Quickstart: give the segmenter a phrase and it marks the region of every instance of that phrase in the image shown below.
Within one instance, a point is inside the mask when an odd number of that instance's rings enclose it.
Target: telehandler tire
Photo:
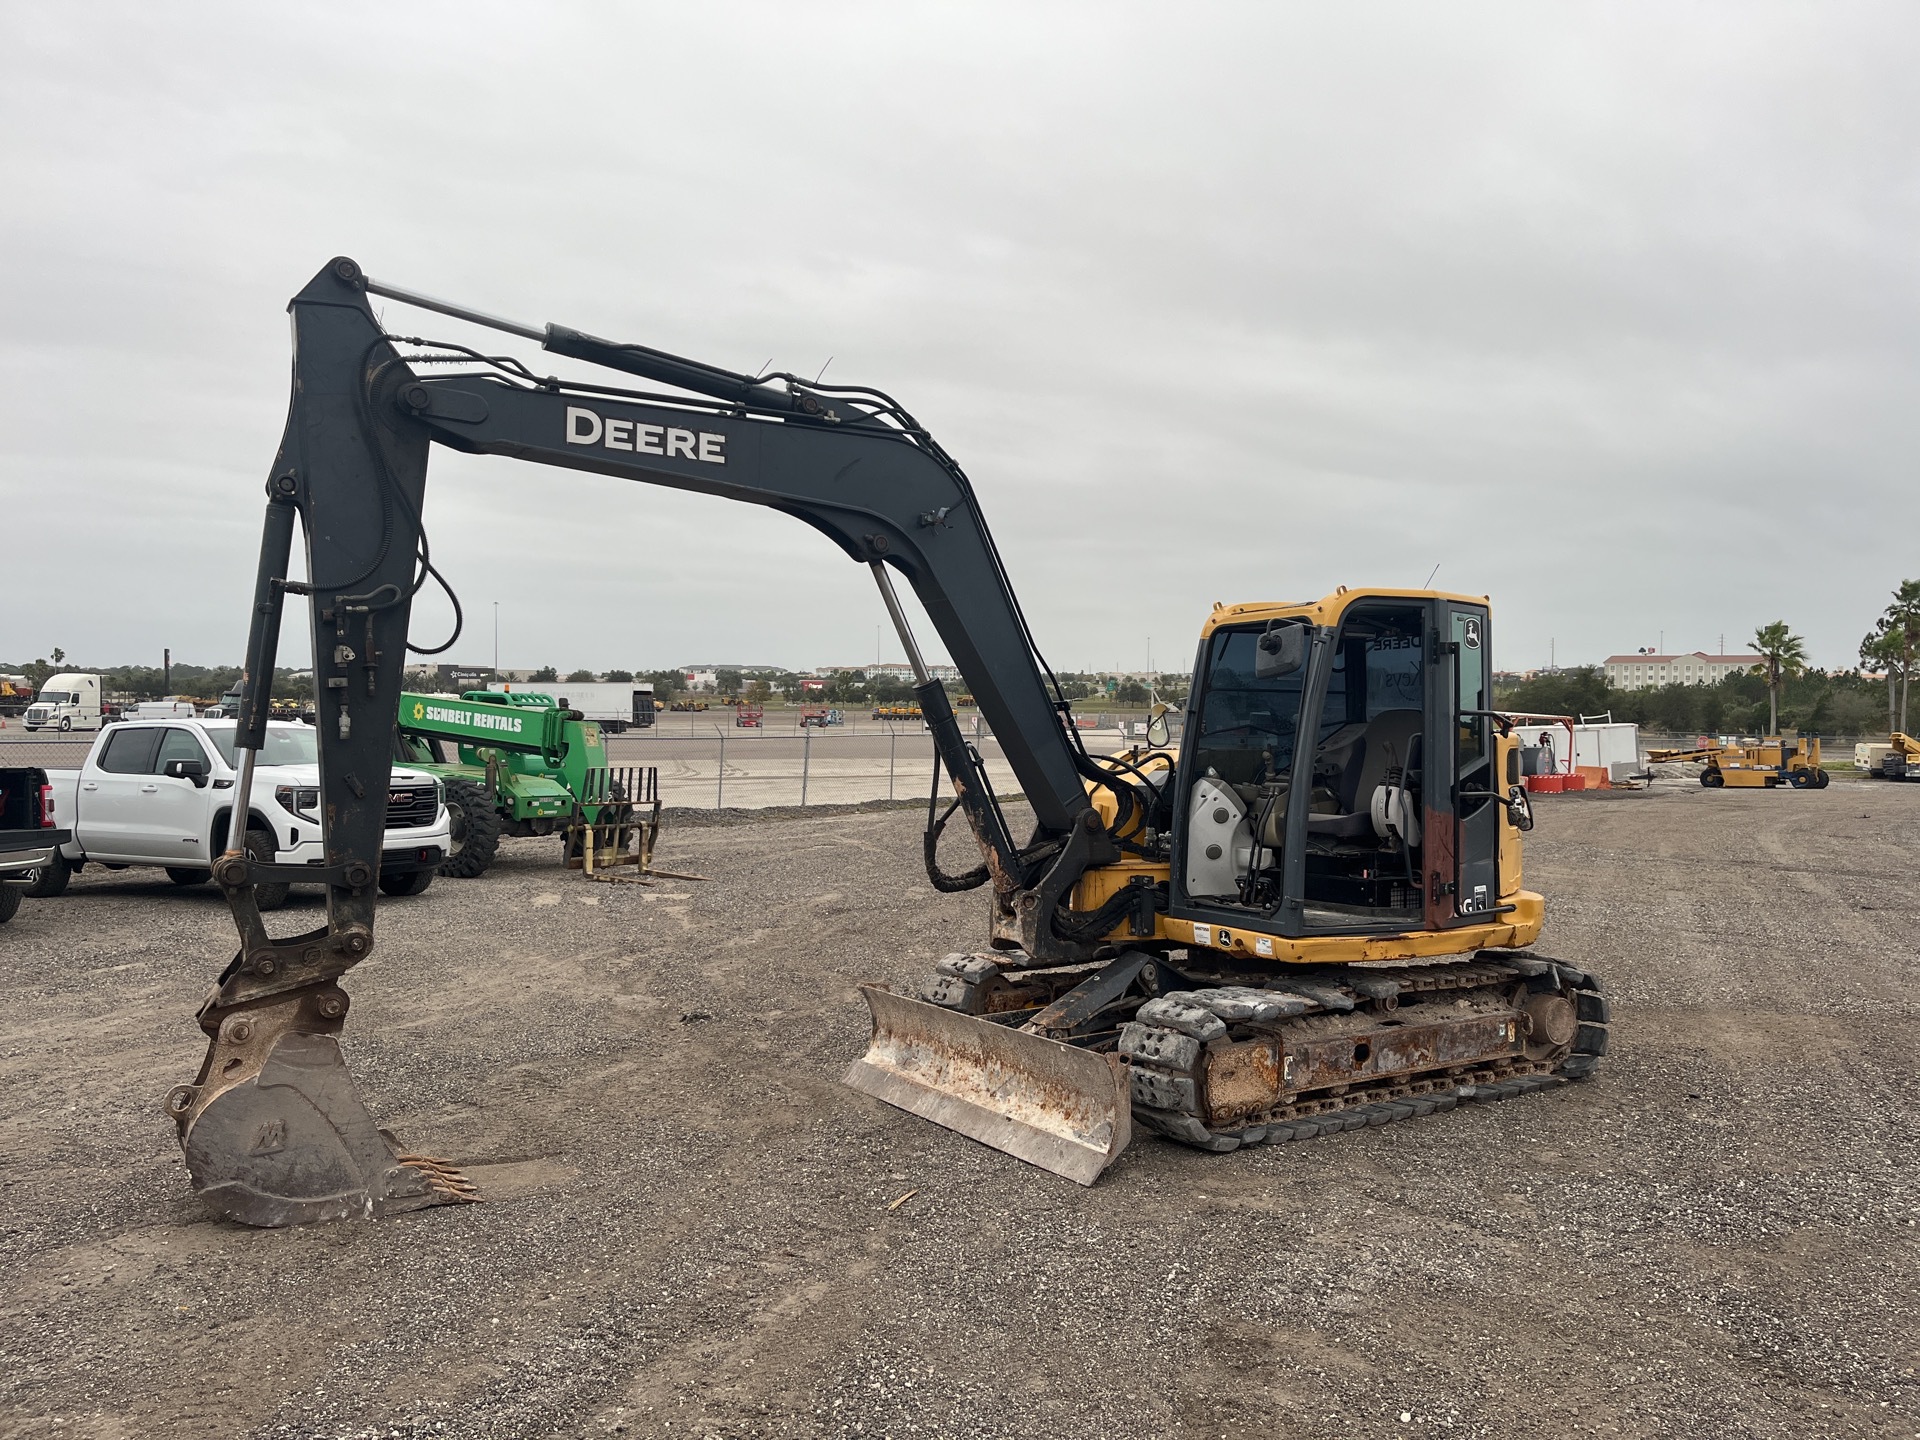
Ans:
[[[448,780],[444,786],[452,833],[448,855],[438,867],[437,874],[452,878],[475,878],[486,871],[496,856],[502,833],[502,819],[485,785],[465,780]]]

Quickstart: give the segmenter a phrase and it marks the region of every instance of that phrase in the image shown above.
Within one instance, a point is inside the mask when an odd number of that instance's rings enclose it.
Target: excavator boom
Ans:
[[[1053,920],[1085,868],[1119,853],[1086,793],[1087,774],[1118,791],[1063,723],[1064,705],[1036,651],[967,478],[911,416],[879,392],[745,376],[558,326],[524,327],[372,281],[346,258],[331,261],[291,303],[296,354],[289,419],[270,475],[246,673],[271,675],[285,597],[310,601],[326,854],[323,866],[279,867],[246,852],[246,799],[269,712],[265,686],[248,686],[238,726],[242,769],[234,830],[215,870],[240,929],[240,947],[199,1012],[210,1046],[199,1076],[167,1095],[196,1186],[221,1213],[261,1225],[392,1211],[468,1197],[470,1189],[445,1163],[408,1155],[376,1129],[354,1096],[337,1045],[349,1001],[337,982],[374,946],[375,895],[391,748],[413,596],[437,574],[423,520],[428,453],[434,443],[768,505],[802,519],[872,570],[911,657],[920,655],[889,577],[904,575],[965,678],[1037,818],[1032,837],[1018,841],[940,687],[919,663],[916,693],[985,863],[969,876],[941,877],[928,841],[929,870],[950,888],[992,885],[996,943],[1056,961],[1085,958],[1086,941],[1060,937]],[[646,378],[677,392],[563,383],[462,347],[388,336],[370,309],[377,293],[537,339],[549,350]],[[295,879],[328,885],[327,925],[297,938],[268,937],[252,897],[256,882]],[[434,361],[466,361],[460,373],[424,373],[400,354],[410,342]],[[306,584],[287,578],[296,516],[306,539]]]

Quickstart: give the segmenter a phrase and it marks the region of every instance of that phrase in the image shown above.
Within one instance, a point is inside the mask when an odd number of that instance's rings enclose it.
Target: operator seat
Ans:
[[[1417,763],[1424,724],[1422,712],[1413,708],[1384,710],[1369,720],[1354,759],[1350,759],[1339,792],[1344,814],[1308,816],[1308,835],[1322,838],[1353,840],[1373,838],[1372,802],[1374,791],[1385,782],[1390,768],[1410,769]]]

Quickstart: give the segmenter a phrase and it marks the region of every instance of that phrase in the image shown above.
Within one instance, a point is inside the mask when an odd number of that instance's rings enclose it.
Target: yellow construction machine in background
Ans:
[[[1683,749],[1649,750],[1648,763],[1697,762],[1704,766],[1698,779],[1704,788],[1776,788],[1784,784],[1794,788],[1826,788],[1831,776],[1821,767],[1820,738],[1791,735],[1766,737],[1754,744],[1724,744]]]
[[[1920,741],[1901,732],[1893,732],[1886,743],[1871,742],[1857,744],[1855,748],[1855,767],[1857,771],[1872,778],[1901,780],[1920,779]]]

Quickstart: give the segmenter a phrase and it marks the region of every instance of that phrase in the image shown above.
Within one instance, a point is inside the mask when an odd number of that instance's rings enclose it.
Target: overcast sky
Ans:
[[[1920,335],[1920,11],[1909,5],[745,5],[47,5],[1,0],[0,663],[65,651],[85,663],[238,662],[246,629],[265,478],[286,412],[287,299],[333,254],[353,255],[376,277],[534,323],[554,321],[749,371],[772,364],[897,395],[970,471],[1044,651],[1057,668],[1183,666],[1213,601],[1312,598],[1340,584],[1422,585],[1493,595],[1498,664],[1581,663],[1642,646],[1711,650],[1784,617],[1826,666],[1845,666],[1898,580],[1920,574],[1915,487]],[[816,666],[873,659],[882,611],[867,573],[798,522],[750,507],[511,461],[437,452],[428,484],[433,551],[470,615],[454,659],[489,662],[497,600],[503,665],[649,669],[702,660]],[[464,340],[481,331],[391,306],[394,327]],[[444,637],[439,601],[416,610],[415,639]],[[587,372],[522,344],[541,371]],[[282,663],[306,648],[290,624]]]

